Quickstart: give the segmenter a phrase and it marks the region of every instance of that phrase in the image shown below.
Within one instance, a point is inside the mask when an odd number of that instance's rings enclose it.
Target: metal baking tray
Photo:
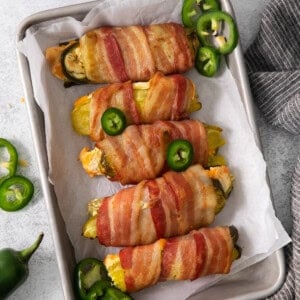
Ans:
[[[48,180],[48,172],[49,168],[47,156],[43,114],[34,98],[32,82],[27,58],[21,52],[17,51],[17,55],[28,112],[39,169],[42,188],[49,216],[50,227],[52,231],[58,266],[62,284],[63,292],[65,299],[74,299],[72,278],[75,261],[74,250],[65,229],[65,225],[59,209],[54,189]],[[259,299],[264,298],[272,294],[282,285],[285,274],[285,267],[283,251],[284,250],[280,249],[262,261],[251,266],[236,274],[227,276],[215,285],[189,298],[190,300],[203,299]],[[235,80],[251,126],[256,136],[256,142],[260,146],[259,137],[255,122],[255,117],[254,108],[242,54],[241,46],[239,44],[236,49],[227,59],[228,66]],[[40,12],[32,15],[23,20],[23,22],[19,24],[16,37],[17,43],[21,41],[25,37],[25,33],[27,29],[42,22],[68,16],[81,20],[100,1],[92,1],[86,3],[78,4]],[[229,0],[221,0],[223,10],[235,15]]]

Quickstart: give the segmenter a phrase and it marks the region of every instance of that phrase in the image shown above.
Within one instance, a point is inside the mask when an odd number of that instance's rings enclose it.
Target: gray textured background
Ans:
[[[19,150],[20,158],[28,162],[28,167],[19,167],[18,172],[32,179],[36,188],[36,192],[33,200],[27,208],[15,213],[7,213],[0,210],[0,248],[9,247],[21,249],[32,243],[41,231],[45,232],[45,237],[39,249],[30,261],[30,275],[28,279],[9,299],[63,299],[56,259],[43,196],[41,190],[36,160],[25,103],[20,99],[24,96],[17,63],[16,54],[15,36],[18,24],[26,17],[32,14],[43,10],[88,1],[76,0],[50,0],[46,1],[32,0],[14,0],[8,1],[0,0],[1,17],[0,24],[2,30],[1,37],[0,56],[2,61],[0,69],[1,84],[0,103],[0,136],[11,140]],[[258,112],[257,121],[269,174],[276,213],[289,233],[291,229],[291,220],[289,212],[289,203],[290,181],[293,170],[297,152],[300,147],[300,139],[266,124]],[[253,40],[259,28],[262,11],[269,0],[232,0],[240,33],[240,40],[244,51]]]

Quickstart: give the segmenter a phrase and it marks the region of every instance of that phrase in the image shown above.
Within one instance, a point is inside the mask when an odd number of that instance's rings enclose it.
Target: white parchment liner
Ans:
[[[70,115],[74,101],[81,96],[96,89],[99,85],[76,86],[65,89],[62,82],[52,76],[45,60],[44,53],[46,48],[70,39],[79,37],[90,29],[104,25],[126,25],[159,23],[171,21],[180,22],[181,1],[169,0],[152,0],[150,5],[148,0],[130,1],[107,0],[101,2],[80,22],[70,17],[42,23],[27,30],[25,39],[17,46],[27,56],[30,66],[35,98],[44,113],[46,138],[50,169],[49,179],[53,184],[70,239],[74,247],[77,260],[90,256],[104,257],[106,253],[118,250],[114,248],[101,247],[98,242],[81,237],[81,228],[87,217],[87,203],[90,199],[110,195],[121,188],[121,184],[109,182],[105,177],[91,178],[84,172],[78,159],[79,152],[85,146],[93,146],[88,137],[79,136],[72,130]],[[275,216],[266,179],[266,165],[261,152],[255,142],[254,134],[250,126],[235,82],[230,72],[223,61],[222,69],[216,77],[210,79],[200,76],[194,69],[185,74],[195,82],[203,106],[202,110],[193,114],[192,117],[222,127],[227,144],[220,151],[227,159],[235,179],[234,189],[225,208],[217,217],[213,225],[235,225],[240,232],[239,244],[243,251],[242,257],[232,265],[232,274],[266,257],[291,241],[279,221]],[[223,276],[210,276],[193,281],[171,282],[161,283],[133,295],[135,299],[184,299],[221,279]]]

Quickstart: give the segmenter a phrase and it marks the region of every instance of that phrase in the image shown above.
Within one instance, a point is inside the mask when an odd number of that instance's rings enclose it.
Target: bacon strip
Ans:
[[[123,58],[118,45],[117,41],[113,35],[111,27],[102,27],[102,28],[86,33],[80,40],[80,45],[82,57],[86,73],[87,78],[91,81],[95,83],[100,82],[116,82],[125,81],[129,79],[126,73]]]
[[[188,111],[190,102],[195,96],[195,87],[192,81],[179,74],[165,76],[161,73],[156,73],[150,81],[150,86],[144,104],[143,108],[141,111],[141,116],[144,123],[151,123],[157,120],[179,120],[188,116]]]
[[[108,66],[112,67],[111,68],[111,72],[114,73],[113,81],[119,82],[123,82],[128,80],[129,78],[128,74],[126,72],[125,62],[124,62],[122,54],[116,39],[112,32],[112,29],[109,29],[108,33],[103,37],[105,47],[105,51],[108,61],[107,60]]]
[[[187,51],[189,47],[187,38],[182,26],[178,24],[174,23],[167,23],[163,24],[157,24],[144,27],[147,37],[152,54],[154,58],[155,64],[156,69],[166,74],[175,73],[181,73],[187,71],[187,66],[193,66],[193,56],[191,51]]]
[[[154,75],[155,69],[153,59],[150,49],[147,44],[147,40],[142,26],[129,26],[127,27],[116,27],[114,30],[114,35],[119,45],[124,61],[126,72],[129,78],[133,81],[139,81],[148,80],[153,73]]]
[[[114,175],[109,179],[113,181],[119,181],[123,184],[133,183],[137,183],[145,179],[153,179],[162,174],[166,169],[165,160],[166,162],[166,152],[168,144],[172,141],[180,138],[188,140],[193,146],[194,150],[194,164],[198,163],[204,166],[207,164],[208,152],[208,144],[206,130],[202,123],[197,120],[184,120],[179,122],[173,121],[158,121],[150,125],[134,125],[128,126],[122,134],[114,137],[108,136],[103,140],[95,144],[103,153],[110,166],[114,171]]]
[[[147,124],[152,123],[158,120],[179,120],[188,116],[189,105],[195,96],[195,86],[191,80],[179,74],[166,76],[159,72],[150,79],[149,86],[145,100],[141,103],[137,103],[134,98],[133,83],[130,81],[123,83],[115,83],[97,89],[91,94],[90,115],[90,136],[92,140],[97,141],[103,139],[104,135],[101,125],[101,117],[105,110],[110,107],[116,107],[122,110],[126,116],[128,124]]]
[[[186,234],[191,230],[211,224],[214,220],[217,203],[217,194],[211,181],[203,167],[199,165],[195,165],[180,173],[170,171],[166,173],[161,177],[153,180],[143,181],[135,186],[120,190],[118,193],[102,200],[97,215],[97,234],[99,242],[107,246],[131,246],[141,244],[149,244],[160,238]]]
[[[155,243],[145,246],[140,246],[133,248],[131,247],[122,249],[120,252],[120,257],[121,265],[125,270],[125,282],[128,293],[139,290],[145,287],[145,283],[150,286],[155,284],[159,279],[161,272],[161,253],[164,246],[165,242],[164,240],[160,240]]]
[[[180,24],[172,23],[160,24],[144,26],[112,27],[104,27],[90,31],[80,38],[80,44],[83,61],[87,77],[90,81],[98,83],[106,83],[123,82],[129,79],[135,81],[148,80],[153,76],[155,72],[159,71],[165,74],[182,73],[193,67],[194,61],[194,57],[193,50],[190,48],[188,40],[183,28]]]
[[[116,107],[120,109],[125,113],[128,123],[131,124],[133,123],[138,124],[140,123],[140,119],[136,104],[133,99],[133,91],[131,82],[127,82],[123,83],[118,83],[112,84],[102,88],[100,88],[93,92],[92,94],[90,106],[90,136],[92,140],[96,141],[100,140],[104,138],[104,133],[102,129],[101,122],[101,118],[106,109],[110,107]]]
[[[143,26],[135,25],[137,26],[117,27],[105,26],[90,31],[83,35],[79,40],[78,58],[77,62],[85,71],[86,79],[92,83],[109,83],[124,82],[128,80],[139,81],[144,81],[149,80],[157,71],[167,74],[184,73],[194,66],[195,49],[193,43],[187,35],[182,25],[174,23],[165,23]],[[46,49],[45,55],[51,71],[53,75],[62,80],[67,81],[71,80],[62,72],[62,66],[61,57],[66,46],[57,45]],[[67,46],[71,45],[75,41],[70,41]]]
[[[232,240],[229,227],[215,227],[202,229],[195,231],[195,230],[184,236],[167,239],[161,239],[152,244],[148,245],[124,248],[119,253],[120,262],[124,272],[126,287],[127,292],[135,292],[146,287],[153,285],[159,281],[172,280],[193,280],[199,277],[215,274],[225,274],[229,273],[233,258],[232,254],[234,246]]]

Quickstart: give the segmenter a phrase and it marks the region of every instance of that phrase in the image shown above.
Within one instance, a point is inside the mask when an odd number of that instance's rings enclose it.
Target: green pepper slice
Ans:
[[[167,163],[170,168],[175,171],[183,171],[189,167],[192,164],[193,160],[194,153],[192,144],[188,141],[183,139],[177,139],[170,143],[167,150]]]
[[[100,281],[96,281],[91,287],[88,292],[88,293],[84,299],[88,300],[92,300],[103,299],[104,294],[106,290],[110,287],[111,287],[111,282],[110,282],[106,280],[102,280]]]
[[[6,211],[16,211],[26,206],[31,199],[33,195],[34,191],[34,187],[31,181],[25,177],[16,175],[8,178],[3,181],[0,186],[0,208]]]
[[[182,7],[182,21],[185,27],[187,27],[191,28],[196,27],[197,21],[200,15],[206,12],[214,10],[220,10],[220,5],[218,1],[216,0],[185,0]]]
[[[61,55],[61,62],[62,70],[66,78],[71,82],[77,84],[81,84],[88,83],[89,81],[86,76],[84,66],[80,58],[79,47],[79,42],[74,42],[76,43],[71,43],[68,47],[64,49]]]
[[[0,177],[0,184],[6,179],[14,175],[15,175],[17,169],[18,159],[18,154],[16,148],[7,140],[3,138],[0,138],[0,148],[5,148],[8,153],[9,159],[7,160],[2,160],[1,158],[0,165],[0,166],[8,171],[9,172],[5,174],[1,176]]]
[[[108,288],[103,298],[103,300],[132,300],[133,298],[128,295],[129,294],[124,293],[120,290],[114,287],[109,287],[111,288]]]
[[[238,31],[237,26],[232,16],[225,12],[221,11],[214,11],[203,14],[199,17],[197,23],[197,34],[201,44],[204,46],[210,46],[215,48],[221,54],[228,54],[232,52],[236,46],[238,42]]]
[[[103,114],[101,118],[101,124],[104,131],[109,135],[114,136],[122,133],[126,127],[127,123],[125,114],[120,110],[116,108],[112,107],[106,110]]]
[[[75,280],[75,289],[78,299],[87,300],[95,300],[99,297],[103,296],[107,288],[111,286],[111,282],[108,275],[107,271],[102,261],[95,258],[85,258],[78,263],[75,268],[74,278]]]
[[[199,73],[207,77],[212,77],[215,75],[219,68],[220,64],[220,55],[214,48],[207,46],[203,47],[199,47],[196,57],[195,66]]]

